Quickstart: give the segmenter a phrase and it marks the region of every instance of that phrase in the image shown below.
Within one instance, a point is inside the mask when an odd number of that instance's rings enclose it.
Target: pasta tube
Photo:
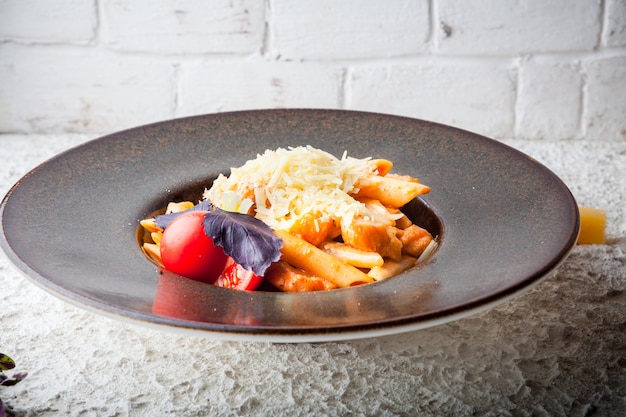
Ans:
[[[332,282],[339,287],[349,287],[355,285],[372,282],[374,279],[358,269],[345,263],[336,257],[327,253],[302,239],[287,232],[280,230],[275,230],[276,235],[283,240],[282,259],[289,264],[294,266],[314,275],[324,278]]]

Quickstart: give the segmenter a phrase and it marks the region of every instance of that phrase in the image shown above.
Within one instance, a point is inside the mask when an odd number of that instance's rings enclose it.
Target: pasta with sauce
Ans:
[[[221,174],[203,194],[203,199],[224,210],[244,213],[255,217],[269,226],[282,241],[281,258],[270,266],[264,276],[265,281],[281,291],[294,292],[324,290],[346,287],[383,280],[412,267],[436,247],[436,240],[428,231],[412,222],[400,209],[407,203],[420,195],[430,192],[430,188],[412,177],[392,174],[393,162],[383,159],[355,159],[345,154],[338,158],[324,151],[308,146],[301,146],[266,151],[238,168],[232,168],[229,176]],[[158,261],[159,230],[152,230],[153,242],[144,243],[144,250]],[[179,206],[172,206],[171,210],[187,208],[192,203],[184,202]],[[150,230],[150,218],[141,222],[145,229]]]

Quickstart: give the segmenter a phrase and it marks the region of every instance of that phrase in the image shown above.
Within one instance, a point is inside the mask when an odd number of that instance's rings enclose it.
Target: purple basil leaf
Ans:
[[[7,378],[3,380],[0,384],[0,385],[5,386],[11,386],[15,385],[25,379],[28,374],[25,372],[21,373],[18,373],[14,374],[11,378]]]
[[[198,204],[189,209],[182,211],[174,213],[167,214],[155,216],[156,225],[164,229],[175,219],[181,215],[188,212],[193,211],[210,211],[213,206],[209,200],[203,200]]]
[[[239,264],[248,270],[252,270],[256,275],[263,276],[266,270],[272,262],[278,261],[281,255],[282,240],[274,234],[271,228],[260,220],[250,215],[225,211],[215,207],[205,215],[203,224],[206,235],[212,238],[215,244],[223,248],[226,254],[230,256]]]
[[[2,353],[0,353],[0,371],[12,369],[15,367],[15,362],[8,356]]]
[[[18,380],[18,382],[23,380],[24,379],[28,376],[28,373],[26,372],[20,372],[13,375],[12,378]]]

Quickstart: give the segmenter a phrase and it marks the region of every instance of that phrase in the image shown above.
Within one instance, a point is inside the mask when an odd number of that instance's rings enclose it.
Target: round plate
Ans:
[[[499,304],[532,287],[554,270],[570,251],[579,233],[578,205],[565,185],[549,170],[527,156],[499,142],[455,128],[409,118],[351,111],[288,109],[235,112],[185,118],[148,125],[105,136],[59,154],[28,173],[7,194],[0,207],[3,228],[0,243],[17,267],[43,288],[79,306],[121,319],[225,339],[288,342],[328,341],[383,335],[418,329],[454,320]],[[338,156],[385,158],[394,162],[394,172],[412,175],[433,189],[418,202],[418,213],[439,233],[440,247],[428,261],[397,277],[365,286],[314,293],[247,292],[218,288],[161,271],[143,256],[136,239],[138,221],[167,203],[209,185],[212,178],[268,149],[309,144]]]

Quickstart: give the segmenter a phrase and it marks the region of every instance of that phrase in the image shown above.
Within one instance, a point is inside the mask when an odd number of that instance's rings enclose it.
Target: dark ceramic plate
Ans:
[[[575,244],[580,224],[577,206],[569,190],[552,172],[525,155],[496,141],[458,129],[414,119],[361,112],[316,110],[262,110],[208,115],[163,122],[116,133],[78,146],[45,162],[21,179],[5,197],[0,208],[2,219],[2,247],[21,271],[48,291],[75,304],[116,318],[224,339],[291,342],[340,340],[389,334],[424,328],[457,319],[504,302],[537,284],[559,265]],[[225,173],[267,149],[309,144],[339,156],[346,150],[350,156],[384,158],[394,161],[394,172],[413,175],[432,188],[431,193],[410,204],[405,210],[417,221],[439,236],[440,246],[433,256],[419,267],[382,282],[346,289],[313,293],[244,292],[224,289],[188,280],[158,269],[140,252],[136,235],[138,221],[172,200],[197,197],[218,173]]]

